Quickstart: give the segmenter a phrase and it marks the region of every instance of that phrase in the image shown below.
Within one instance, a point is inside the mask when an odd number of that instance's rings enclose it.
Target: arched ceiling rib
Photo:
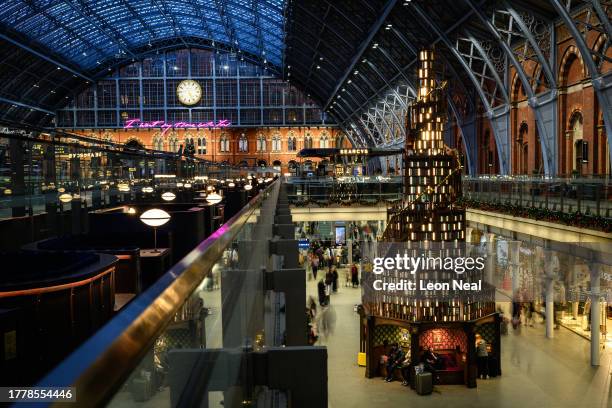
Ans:
[[[284,0],[45,0],[3,0],[0,22],[29,39],[42,45],[83,70],[90,71],[111,59],[134,58],[133,49],[138,49],[153,43],[177,38],[183,40],[183,46],[188,46],[187,37],[194,37],[220,43],[257,56],[275,66],[282,66],[284,42]]]

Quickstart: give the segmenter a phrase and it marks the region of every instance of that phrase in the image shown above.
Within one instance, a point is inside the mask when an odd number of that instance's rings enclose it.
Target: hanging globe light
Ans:
[[[176,195],[174,193],[170,192],[166,192],[162,194],[161,197],[164,201],[173,201],[176,197]]]
[[[73,198],[71,194],[67,193],[63,193],[65,194],[62,194],[58,197],[60,202],[64,203],[68,203],[72,201]]]
[[[222,200],[222,196],[216,193],[211,193],[206,197],[206,201],[211,204],[217,204],[221,202]]]

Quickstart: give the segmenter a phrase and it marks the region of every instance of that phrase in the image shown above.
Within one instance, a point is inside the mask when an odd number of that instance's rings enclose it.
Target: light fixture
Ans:
[[[206,187],[206,190],[210,192],[210,191],[214,191],[214,187],[210,185]]]
[[[180,187],[179,188],[184,186],[184,184],[180,182],[178,182],[177,184],[176,182],[176,187]]]
[[[62,194],[58,197],[60,202],[64,203],[68,203],[72,201],[73,198],[71,194],[67,193],[63,193],[65,194]]]
[[[230,182],[228,185],[228,187],[233,187],[231,188],[235,187],[235,183],[234,182]]]
[[[146,211],[140,216],[140,220],[145,224],[149,226],[154,228],[154,251],[159,252],[157,249],[157,228],[165,224],[170,220],[171,216],[166,211],[159,209],[151,209]]]
[[[56,190],[60,193],[64,193],[65,192],[65,188],[61,187]]]
[[[252,190],[253,186],[251,184],[247,184],[244,186],[244,190],[247,191],[248,191]]]
[[[206,197],[206,201],[211,204],[217,204],[221,202],[222,200],[222,196],[218,194],[213,192]]]
[[[161,197],[164,201],[173,201],[176,197],[176,195],[174,193],[170,192],[166,192],[162,194]]]
[[[144,193],[149,193],[153,192],[153,187],[147,186],[143,187],[142,187],[141,191]]]
[[[5,189],[4,192],[5,195],[12,195],[12,190],[10,189]]]
[[[131,215],[137,214],[136,213],[136,209],[132,207],[128,207],[130,208],[127,208],[127,213]]]
[[[120,192],[126,192],[130,191],[130,188],[128,184],[124,183],[119,183],[117,187]]]
[[[188,189],[192,188],[192,184],[190,183],[185,183],[184,186],[184,188]]]

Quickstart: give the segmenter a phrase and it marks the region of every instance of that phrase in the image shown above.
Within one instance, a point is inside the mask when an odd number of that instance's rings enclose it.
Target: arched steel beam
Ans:
[[[509,104],[509,96],[504,82],[499,76],[495,67],[489,58],[486,52],[480,43],[469,31],[465,30],[467,34],[468,39],[472,42],[474,46],[479,53],[482,59],[489,69],[498,88],[501,91],[504,103]]]
[[[502,1],[507,10],[519,27],[523,35],[534,50],[551,89],[556,88],[556,76],[551,68],[549,61],[544,55],[539,45],[523,19],[507,0]]]
[[[591,53],[581,33],[576,26],[564,6],[557,0],[549,0],[570,32],[576,43],[578,49],[586,66],[600,105],[602,111],[608,141],[610,160],[612,163],[612,75],[603,76],[599,71]]]
[[[75,75],[87,80],[93,82],[93,80],[90,76],[79,70],[72,68],[68,66],[64,63],[59,61],[24,44],[0,32],[0,39],[8,42],[38,57],[43,59],[48,62]]]
[[[78,7],[70,1],[64,0],[64,3],[90,23],[91,25],[95,27],[107,37],[118,45],[118,47],[128,54],[133,58],[137,58],[130,50],[130,42],[120,33],[110,26],[94,11],[85,3],[81,0],[78,0],[80,7]],[[92,16],[96,18],[97,22],[93,20]]]
[[[402,123],[402,122],[397,115],[395,111],[395,110],[390,107],[385,99],[382,103],[383,103],[385,107],[389,110],[392,116],[394,117],[396,125],[399,129],[400,136],[404,138],[406,137],[405,128]]]
[[[380,128],[376,119],[370,112],[364,112],[364,113],[368,120],[374,127],[378,133],[379,138],[375,138],[375,142],[377,146],[383,145],[385,142],[385,135],[384,131]]]
[[[599,0],[591,0],[591,4],[603,26],[604,29],[608,37],[608,41],[612,41],[612,23],[610,22],[610,18],[603,9]]]
[[[475,14],[486,27],[497,41],[514,67],[522,83],[523,87],[527,94],[530,106],[536,116],[536,123],[540,136],[540,141],[544,165],[544,171],[547,176],[554,176],[557,172],[556,153],[557,149],[556,126],[554,122],[556,118],[556,102],[548,100],[543,104],[540,103],[524,70],[523,66],[519,63],[509,45],[502,39],[501,35],[480,9],[476,8],[472,0],[464,0],[472,9]],[[553,97],[556,101],[556,92],[553,92]],[[553,106],[546,106],[551,103]]]
[[[469,172],[472,177],[478,174],[478,153],[476,149],[476,145],[477,141],[475,140],[476,132],[476,124],[473,120],[470,124],[464,124],[458,110],[451,97],[448,95],[447,100],[452,112],[456,119],[459,130],[461,134],[468,163]]]
[[[374,133],[373,134],[370,128],[369,128],[367,123],[366,123],[362,117],[361,116],[358,120],[365,131],[370,135],[370,140],[371,138],[373,146],[377,146],[380,145],[379,140]]]
[[[294,36],[293,38],[297,39],[306,47],[312,51],[316,54],[320,54],[320,51],[311,44],[306,41],[299,36]],[[310,34],[315,38],[319,37],[320,35],[319,33],[315,33],[301,23],[293,23],[300,26],[302,30]],[[345,60],[343,59],[347,58],[338,53],[334,47],[325,47],[334,54],[334,56],[340,60]]]
[[[336,85],[336,86],[323,108],[326,109],[332,101],[333,97],[343,85],[353,70],[358,61],[362,58],[362,56],[374,37],[378,32],[398,0],[388,0],[383,10],[376,21],[370,28],[368,36],[364,40],[355,54],[351,62],[347,67],[345,72]]]
[[[508,134],[507,130],[509,118],[506,117],[508,113],[508,108],[506,105],[503,112],[496,113],[493,109],[487,97],[481,87],[478,80],[469,66],[449,39],[445,32],[443,32],[433,20],[421,9],[419,5],[412,3],[413,8],[423,22],[433,30],[452,53],[463,68],[470,79],[473,83],[491,121],[498,120],[502,123],[492,123],[492,128],[496,143],[499,158],[501,174],[508,174],[510,163],[508,148]]]
[[[410,82],[410,79],[391,57],[389,55],[385,50],[383,47],[379,46],[377,48],[389,62],[398,72],[404,79],[405,81]]]
[[[373,109],[375,113],[375,118],[380,117],[381,122],[384,128],[386,128],[387,134],[389,138],[395,141],[396,137],[395,133],[394,124],[393,122],[388,120],[386,114],[386,106],[383,104],[382,112],[378,106],[370,108]],[[389,145],[389,142],[386,142],[385,145]]]
[[[397,94],[397,90],[390,85],[386,78],[371,61],[367,60],[366,62],[369,67],[381,78],[387,87],[390,91]],[[407,106],[404,102],[404,106],[406,106],[407,108]]]
[[[300,2],[294,2],[295,6],[299,8],[304,12],[309,15],[309,17],[318,22],[324,29],[328,30],[336,36],[340,40],[345,44],[348,49],[353,49],[354,45],[350,43],[337,31],[333,27],[329,25],[322,19],[318,16],[305,8]],[[320,35],[316,34],[315,38],[320,38]]]

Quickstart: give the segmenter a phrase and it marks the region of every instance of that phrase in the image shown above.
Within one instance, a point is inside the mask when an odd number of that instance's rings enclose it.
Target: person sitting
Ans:
[[[402,362],[400,370],[403,378],[402,385],[406,386],[409,385],[409,379],[411,363],[411,357],[409,349],[405,354],[403,362]]]
[[[421,362],[424,366],[424,369],[432,374],[432,378],[435,379],[436,375],[436,370],[442,368],[443,363],[439,356],[433,351],[431,347],[428,347],[421,357]]]
[[[404,353],[402,349],[397,344],[393,344],[392,352],[389,355],[387,363],[387,375],[385,381],[389,382],[393,381],[393,374],[395,369],[401,366],[404,360]]]

